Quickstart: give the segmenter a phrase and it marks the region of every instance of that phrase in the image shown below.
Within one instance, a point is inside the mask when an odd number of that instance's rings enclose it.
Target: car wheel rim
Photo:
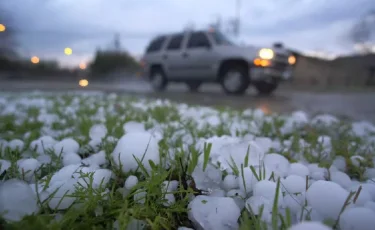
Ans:
[[[157,74],[155,75],[154,75],[151,82],[154,87],[160,87],[162,83],[163,79],[163,78],[161,74]]]
[[[237,90],[241,87],[242,83],[242,77],[241,73],[233,71],[234,72],[228,72],[225,77],[224,80],[224,85],[227,90],[232,92]]]

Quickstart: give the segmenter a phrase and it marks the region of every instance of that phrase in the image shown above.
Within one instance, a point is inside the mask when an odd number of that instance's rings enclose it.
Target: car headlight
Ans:
[[[294,65],[296,62],[296,57],[292,55],[293,56],[289,56],[288,61],[288,62],[290,65]]]
[[[260,50],[259,53],[259,57],[263,59],[272,59],[274,57],[274,53],[272,49],[264,48]]]

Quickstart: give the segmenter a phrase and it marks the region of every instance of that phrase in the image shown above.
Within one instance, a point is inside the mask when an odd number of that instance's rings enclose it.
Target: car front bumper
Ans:
[[[271,66],[267,67],[254,67],[250,68],[250,73],[251,81],[276,81],[274,80],[281,81],[287,81],[291,79],[292,77],[292,72],[293,72],[291,67],[284,68],[282,69],[274,68]]]

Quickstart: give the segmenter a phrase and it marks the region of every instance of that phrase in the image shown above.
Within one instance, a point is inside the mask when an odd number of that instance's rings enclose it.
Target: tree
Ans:
[[[15,34],[14,28],[10,17],[0,5],[0,25],[1,23],[5,30],[1,31],[0,32],[0,57],[3,59],[11,59],[15,57],[16,55],[16,45],[14,36]]]
[[[373,41],[372,40],[375,35],[375,10],[372,10],[363,17],[356,23],[355,23],[350,32],[350,37],[351,41],[355,43],[355,48],[359,51],[363,53],[369,53],[373,52],[373,46],[375,45]]]
[[[90,68],[93,75],[107,74],[117,70],[130,70],[130,71],[134,70],[135,71],[139,69],[139,63],[130,55],[127,52],[123,51],[119,52],[113,51],[103,51],[97,50],[94,59],[90,65]]]

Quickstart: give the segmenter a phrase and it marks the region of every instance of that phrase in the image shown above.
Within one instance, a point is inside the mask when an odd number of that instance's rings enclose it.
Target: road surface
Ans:
[[[53,92],[61,92],[73,90],[88,90],[132,94],[149,97],[170,99],[174,101],[200,105],[212,105],[227,106],[237,108],[259,108],[269,112],[286,113],[297,110],[302,110],[307,112],[312,115],[318,113],[328,113],[347,118],[358,120],[366,120],[375,122],[375,92],[352,92],[338,93],[295,91],[284,89],[277,90],[272,96],[266,97],[257,96],[250,88],[249,92],[243,96],[228,96],[224,94],[219,86],[213,85],[203,85],[199,93],[189,93],[185,85],[170,85],[166,92],[159,93],[153,92],[147,83],[137,80],[131,80],[124,82],[91,83],[85,88],[79,87],[77,82],[28,82],[4,81],[0,82],[0,92],[21,92],[33,90],[39,90]]]

